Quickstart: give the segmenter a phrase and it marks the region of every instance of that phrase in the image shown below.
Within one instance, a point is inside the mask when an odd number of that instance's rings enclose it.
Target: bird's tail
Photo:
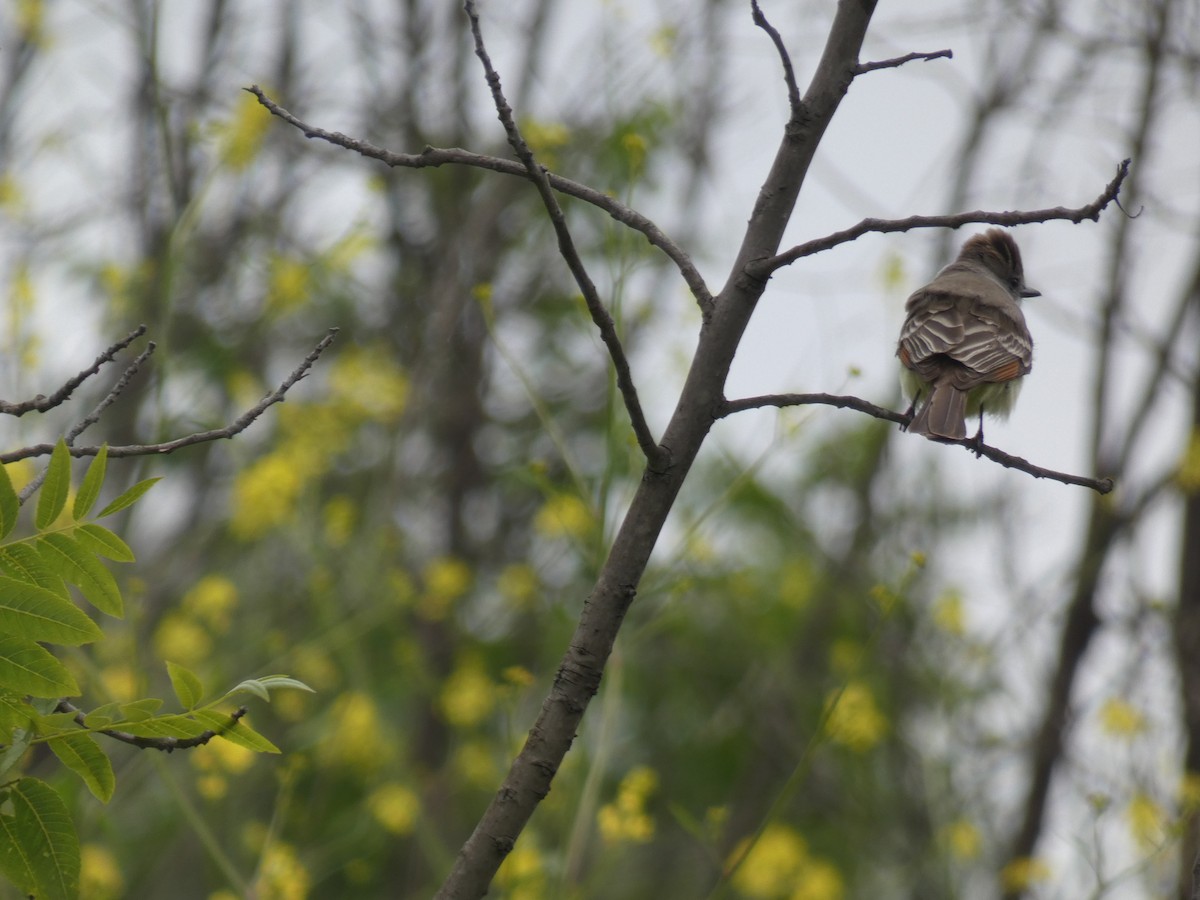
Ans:
[[[932,393],[928,400],[916,414],[908,427],[909,432],[923,435],[932,440],[946,439],[959,440],[966,438],[966,427],[965,418],[967,393],[946,382],[942,381],[934,385]]]

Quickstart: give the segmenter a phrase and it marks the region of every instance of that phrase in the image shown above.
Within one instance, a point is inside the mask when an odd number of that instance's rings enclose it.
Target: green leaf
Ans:
[[[48,740],[50,748],[63,764],[78,775],[97,799],[107,803],[111,798],[115,789],[115,776],[109,759],[92,736],[84,732],[77,732]]]
[[[102,638],[102,632],[95,622],[68,600],[50,590],[0,575],[0,632],[28,639],[75,646]]]
[[[97,524],[89,523],[78,527],[75,531],[75,536],[79,543],[91,552],[117,562],[135,562],[134,554],[127,544],[111,530]]]
[[[20,506],[19,501],[6,469],[0,464],[0,538],[6,537],[13,530],[19,514]]]
[[[11,737],[11,742],[0,754],[0,782],[8,781],[10,771],[19,774],[19,766],[29,747],[34,736],[33,730],[15,729]]]
[[[121,724],[120,728],[136,736],[156,738],[170,737],[186,739],[198,736],[206,730],[206,726],[189,716],[183,715],[169,715],[151,718],[135,723]]]
[[[76,521],[80,520],[87,516],[98,497],[104,480],[107,460],[107,444],[101,446],[100,450],[90,465],[80,486],[73,507],[73,516]]]
[[[67,808],[56,792],[43,782],[32,778],[22,778],[0,793],[0,803],[13,812],[0,816],[0,871],[24,893],[40,900],[76,900],[79,891],[80,851],[78,839]]]
[[[120,719],[122,723],[139,722],[143,721],[154,716],[163,704],[163,700],[156,698],[147,698],[120,704]]]
[[[284,675],[273,675],[269,676],[263,676],[255,680],[268,690],[293,689],[300,690],[311,693],[316,693],[315,690],[306,684],[292,677]]]
[[[78,695],[79,688],[70,672],[52,655],[37,643],[10,634],[0,634],[0,688],[11,692],[49,698]]]
[[[108,728],[114,723],[119,721],[123,718],[121,704],[113,702],[101,706],[86,714],[83,721],[84,726],[90,729]]]
[[[195,674],[181,665],[168,661],[166,665],[173,688],[177,697],[184,708],[190,710],[198,705],[204,694],[203,684]]]
[[[118,618],[123,616],[123,603],[119,589],[113,576],[95,556],[84,548],[73,538],[61,533],[46,534],[38,542],[37,547],[48,567],[67,581],[76,585],[91,604],[101,611]]]
[[[141,481],[131,487],[102,509],[96,518],[102,518],[122,510],[134,504],[155,484],[162,479],[156,477]]]
[[[0,744],[6,744],[10,742],[15,729],[29,730],[34,712],[31,706],[19,694],[7,692],[0,692]]]
[[[196,710],[194,716],[210,730],[216,732],[219,737],[237,745],[256,752],[280,753],[279,749],[270,741],[244,723],[244,719],[233,720],[230,715],[212,709]]]
[[[70,601],[70,594],[62,578],[48,567],[46,562],[32,545],[25,543],[19,543],[0,549],[0,571],[18,580],[34,584],[51,591]]]
[[[43,530],[50,526],[58,517],[65,506],[70,486],[70,455],[64,440],[60,439],[51,456],[45,479],[40,490],[35,522],[37,529]]]

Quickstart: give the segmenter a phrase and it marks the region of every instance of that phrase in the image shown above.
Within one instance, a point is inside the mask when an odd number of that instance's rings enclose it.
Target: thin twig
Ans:
[[[854,396],[843,396],[818,393],[787,393],[750,397],[726,402],[714,413],[718,419],[745,410],[767,407],[785,407],[820,404],[857,410],[873,417],[903,425],[909,424],[910,416],[877,406]],[[961,445],[978,456],[984,456],[1005,467],[1020,470],[1034,477],[1054,480],[1065,484],[1083,486],[1104,495],[1111,492],[1115,485],[1111,478],[1094,479],[1039,467],[1020,457],[1014,456],[971,438],[958,440],[940,439],[941,443]]]
[[[913,52],[901,57],[858,64],[855,68],[854,74],[859,75],[880,69],[897,67],[911,61],[918,60],[929,61],[940,58],[953,59],[953,52],[950,48],[933,52]]]
[[[244,89],[255,96],[270,113],[301,131],[307,138],[318,139],[381,162],[391,167],[417,168],[461,165],[484,169],[531,180],[531,175],[520,161],[476,153],[458,148],[435,148],[429,145],[419,154],[395,153],[338,132],[330,132],[304,122],[266,96],[257,84]],[[704,315],[709,316],[713,306],[712,294],[689,255],[652,221],[640,213],[601,191],[547,171],[546,176],[555,191],[584,201],[602,210],[615,220],[644,235],[650,244],[662,251],[676,266]]]
[[[108,458],[122,458],[171,453],[188,446],[218,440],[232,438],[247,428],[271,406],[284,400],[288,390],[304,376],[320,356],[334,340],[339,329],[332,327],[326,335],[287,378],[273,391],[268,394],[256,405],[227,427],[201,432],[197,432],[169,441],[155,444],[108,446]],[[54,444],[43,443],[26,447],[0,455],[0,465],[23,459],[51,454]],[[95,456],[100,450],[100,446],[70,447],[71,455],[77,457]]]
[[[204,745],[232,729],[249,711],[243,706],[230,713],[230,724],[221,730],[206,730],[200,734],[190,738],[166,737],[145,737],[114,729],[90,729],[120,742],[143,749],[154,749],[169,753],[178,750],[189,749]],[[64,699],[59,701],[55,711],[60,712],[73,713],[73,720],[83,728],[87,728],[85,712]]]
[[[894,220],[867,218],[850,228],[798,245],[778,255],[757,261],[746,268],[748,276],[763,280],[779,269],[800,259],[857,239],[868,232],[884,233],[903,232],[918,228],[956,228],[973,223],[982,223],[1009,226],[1054,220],[1068,220],[1077,224],[1086,219],[1097,221],[1102,210],[1116,199],[1122,184],[1129,172],[1131,160],[1126,158],[1118,167],[1116,176],[1093,203],[1074,209],[1059,207],[1028,211],[991,212],[982,210],[941,216],[914,216]]]
[[[78,387],[91,376],[97,374],[104,364],[113,360],[117,354],[146,332],[147,326],[143,324],[136,328],[125,337],[110,346],[97,357],[91,366],[81,371],[66,382],[59,389],[49,396],[39,395],[31,399],[17,403],[0,401],[0,414],[19,417],[29,412],[45,412],[64,403]]]
[[[111,390],[86,417],[68,430],[64,436],[64,442],[69,447],[73,446],[76,438],[85,430],[100,419],[104,411],[116,400],[129,384],[140,368],[156,350],[156,343],[150,342],[145,350],[127,367]],[[18,502],[23,504],[41,487],[48,473],[48,465],[25,485],[18,495]]]
[[[757,0],[752,0],[752,15],[755,25],[764,30],[769,35],[775,46],[780,57],[788,93],[789,104],[793,118],[798,117],[801,113],[803,105],[790,56],[779,32],[766,18],[761,9]]]
[[[495,69],[485,46],[474,0],[465,0],[464,9],[469,19],[476,53],[484,69],[495,107],[510,143],[537,189],[556,233],[559,250],[583,295],[587,307],[613,362],[618,387],[624,400],[638,444],[653,469],[666,457],[653,436],[641,406],[628,361],[613,320],[600,298],[597,288],[588,274],[566,223],[565,215],[556,197],[545,170],[537,161],[521,134],[503,91],[500,77]]]

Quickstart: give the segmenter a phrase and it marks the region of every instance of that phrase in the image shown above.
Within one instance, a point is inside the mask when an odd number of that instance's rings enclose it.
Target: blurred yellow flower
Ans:
[[[258,155],[271,123],[271,114],[250,94],[242,93],[236,103],[232,116],[216,128],[224,161],[232,170],[241,171],[248,167]]]
[[[505,668],[501,674],[505,681],[519,688],[527,687],[535,683],[535,678],[529,670],[522,666],[514,665]]]
[[[165,616],[159,624],[154,635],[155,651],[159,658],[170,660],[186,667],[191,667],[209,658],[212,652],[212,640],[206,630],[192,619],[178,611]]]
[[[828,861],[810,854],[806,840],[790,826],[776,822],[768,825],[751,847],[749,838],[742,841],[731,854],[728,865],[740,864],[734,873],[732,883],[741,894],[754,900],[841,900],[845,893],[844,882],[838,870]]]
[[[1176,476],[1176,482],[1184,493],[1193,493],[1200,489],[1200,428],[1192,432],[1186,449],[1178,464]]]
[[[445,683],[440,694],[440,706],[445,719],[452,725],[462,728],[469,728],[479,723],[495,709],[497,691],[496,686],[486,673],[481,662],[473,657],[467,657],[458,664]]]
[[[533,567],[526,563],[519,563],[506,566],[500,573],[497,580],[497,587],[500,593],[518,609],[528,609],[537,595],[539,584],[539,580]]]
[[[293,455],[283,450],[259,458],[236,476],[233,492],[234,511],[229,525],[235,535],[244,539],[258,538],[275,528],[290,523],[293,519],[305,479]]]
[[[379,769],[392,756],[392,748],[385,736],[378,710],[372,698],[364,693],[351,691],[341,694],[333,703],[326,740],[320,745],[320,755],[328,762],[369,774]]]
[[[389,782],[372,791],[367,800],[367,807],[376,820],[389,833],[401,836],[411,834],[420,811],[420,801],[416,794],[405,785],[395,782]]]
[[[963,598],[957,591],[947,591],[935,601],[933,609],[933,620],[937,627],[948,634],[958,637],[963,635],[966,631]]]
[[[1182,779],[1179,792],[1179,805],[1183,814],[1190,815],[1200,810],[1200,773],[1194,772],[1186,772]]]
[[[977,859],[982,848],[982,838],[978,828],[972,823],[965,819],[959,819],[944,827],[941,832],[942,841],[954,857],[964,860]]]
[[[453,767],[466,783],[483,790],[494,791],[499,771],[490,747],[486,742],[473,740],[462,744],[454,754]]]
[[[324,523],[324,534],[326,543],[332,547],[337,548],[345,546],[353,536],[358,514],[358,506],[351,498],[343,494],[338,494],[327,500],[322,511]]]
[[[311,877],[293,847],[280,841],[269,845],[259,865],[258,876],[253,887],[253,896],[258,900],[305,900],[310,893]]]
[[[1147,728],[1144,715],[1134,706],[1126,701],[1119,698],[1114,697],[1106,700],[1100,709],[1099,716],[1102,728],[1108,734],[1114,737],[1129,738],[1133,737],[1144,732]]]
[[[79,895],[90,900],[113,900],[125,896],[125,885],[116,857],[106,848],[98,844],[86,843],[80,847],[80,859],[81,865]]]
[[[211,574],[203,577],[185,594],[181,602],[182,609],[196,619],[205,622],[214,633],[221,634],[228,630],[232,611],[236,607],[238,600],[238,591],[233,582],[224,575]]]
[[[547,538],[567,537],[579,540],[585,539],[592,533],[596,523],[592,512],[584,501],[573,494],[559,493],[550,496],[535,516],[534,529]]]
[[[136,699],[142,691],[142,679],[132,665],[125,663],[106,665],[101,672],[101,678],[108,699],[119,702],[127,702]]]
[[[1131,800],[1126,813],[1131,833],[1137,843],[1144,853],[1159,847],[1166,837],[1169,824],[1165,810],[1153,798],[1142,792],[1138,792]]]
[[[311,261],[279,256],[270,260],[266,301],[268,309],[275,314],[287,313],[302,305],[309,299],[312,286]]]
[[[850,681],[842,692],[832,691],[827,697],[826,703],[830,710],[826,724],[826,732],[831,740],[859,753],[869,750],[879,742],[887,731],[887,721],[878,708],[870,688],[862,681]]]
[[[410,390],[409,380],[396,360],[395,355],[384,344],[354,348],[341,354],[331,367],[330,382],[333,400],[344,408],[349,408],[358,418],[392,424],[398,420],[406,408]]]
[[[1024,892],[1039,883],[1047,881],[1051,876],[1051,869],[1045,861],[1035,857],[1022,857],[1009,862],[1001,871],[1001,883],[1006,891],[1014,893]]]
[[[505,889],[504,896],[513,900],[539,900],[546,896],[546,867],[541,853],[528,839],[523,838],[506,858],[497,873],[496,882]]]
[[[658,777],[655,771],[645,766],[632,769],[619,784],[615,801],[604,805],[597,811],[597,824],[603,839],[613,844],[620,842],[645,843],[652,839],[655,832],[655,819],[645,811],[648,798],[657,790]]]
[[[427,566],[422,574],[425,587],[418,609],[422,617],[432,621],[439,621],[447,615],[453,602],[461,597],[470,589],[473,579],[473,573],[464,561],[449,557],[443,557],[432,560]]]

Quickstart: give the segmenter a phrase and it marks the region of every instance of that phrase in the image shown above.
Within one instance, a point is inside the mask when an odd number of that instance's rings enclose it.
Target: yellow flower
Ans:
[[[542,855],[537,848],[526,839],[522,839],[504,861],[497,873],[496,880],[505,890],[504,895],[512,900],[541,900],[546,894],[546,867]]]
[[[114,900],[125,895],[125,885],[117,860],[107,848],[97,844],[86,843],[81,846],[80,896],[95,900]]]
[[[312,288],[311,261],[281,257],[274,257],[269,264],[269,269],[266,304],[269,310],[277,314],[289,312],[302,305],[309,299]]]
[[[826,731],[831,740],[856,752],[864,752],[872,748],[882,739],[887,729],[887,721],[876,705],[874,697],[869,687],[861,681],[850,681],[839,695],[835,690],[828,695],[826,703],[831,707],[826,724]]]
[[[933,620],[940,629],[948,634],[955,636],[962,636],[965,632],[965,619],[962,596],[954,591],[948,591],[938,598],[934,605],[933,612]]]
[[[402,783],[390,782],[374,790],[367,799],[367,808],[385,830],[394,835],[408,835],[412,832],[420,810],[420,802],[416,794]]]
[[[430,621],[439,621],[445,618],[453,602],[461,597],[470,589],[474,577],[467,564],[461,560],[448,557],[441,557],[430,562],[422,573],[426,590],[419,603],[418,611],[422,617]]]
[[[303,900],[308,896],[311,883],[311,877],[294,849],[288,844],[278,842],[270,845],[265,852],[259,868],[259,874],[254,886],[253,895],[259,900]]]
[[[126,664],[115,664],[104,667],[101,673],[102,681],[108,698],[114,701],[123,702],[132,701],[138,697],[142,689],[141,677],[132,665]]]
[[[500,573],[497,580],[497,590],[518,609],[528,609],[536,597],[539,585],[538,577],[533,567],[525,563],[507,565]]]
[[[207,631],[201,625],[181,613],[177,612],[166,615],[155,630],[154,644],[157,655],[163,659],[168,659],[186,667],[191,667],[209,658],[212,651],[212,641]]]
[[[732,883],[741,894],[754,900],[775,900],[780,897],[789,900],[840,900],[844,895],[844,882],[838,870],[829,862],[811,854],[803,837],[789,826],[777,822],[769,824],[752,846],[749,838],[742,841],[731,854],[728,865],[740,864],[732,876]]]
[[[1180,488],[1186,493],[1193,493],[1200,488],[1200,430],[1193,430],[1187,447],[1179,462],[1176,476],[1176,480]]]
[[[391,424],[398,420],[406,408],[410,390],[409,380],[386,345],[379,344],[354,349],[341,354],[331,367],[330,381],[333,400],[342,407],[350,410],[357,418]]]
[[[324,505],[323,513],[325,541],[332,547],[338,548],[346,545],[353,535],[358,513],[358,507],[350,497],[340,494],[330,498]]]
[[[256,159],[271,123],[271,114],[251,95],[242,93],[231,118],[216,129],[221,145],[222,156],[229,167],[236,171],[244,170]]]
[[[655,821],[646,811],[646,802],[658,787],[658,776],[652,769],[643,766],[631,770],[620,783],[614,802],[602,806],[597,813],[597,823],[602,837],[607,841],[613,843],[624,841],[635,843],[646,843],[654,837]]]
[[[1143,852],[1148,852],[1159,847],[1165,838],[1168,824],[1165,811],[1157,802],[1144,793],[1138,792],[1131,800],[1126,813],[1131,833]]]
[[[527,687],[535,683],[535,678],[529,670],[522,666],[513,665],[505,668],[501,673],[504,680],[517,687]]]
[[[230,526],[235,535],[244,539],[256,538],[279,526],[287,524],[293,519],[300,494],[304,486],[304,476],[292,454],[280,451],[264,456],[239,473],[234,482],[234,511]]]
[[[1100,710],[1099,715],[1103,730],[1108,734],[1115,737],[1130,738],[1144,732],[1146,728],[1146,723],[1143,714],[1134,706],[1126,701],[1113,697],[1105,701]]]
[[[330,717],[329,736],[321,746],[321,754],[327,761],[368,774],[380,768],[390,756],[391,746],[384,733],[377,707],[371,697],[359,692],[348,692],[339,696],[333,705]]]
[[[969,821],[964,819],[959,819],[942,828],[941,837],[943,842],[954,857],[964,860],[970,860],[978,858],[982,845],[981,835],[977,827]]]
[[[198,620],[205,622],[213,632],[220,634],[228,630],[230,623],[230,613],[237,604],[238,596],[237,588],[230,579],[223,575],[211,574],[203,577],[184,595],[181,605],[184,610]]]
[[[1051,875],[1050,867],[1042,860],[1035,857],[1023,857],[1010,861],[1001,872],[1001,882],[1006,891],[1014,893],[1022,892],[1037,884],[1048,880]]]
[[[440,706],[443,714],[449,724],[462,728],[468,728],[478,724],[492,712],[496,703],[496,686],[485,672],[482,665],[477,659],[468,658],[459,664],[443,686],[440,697]]]
[[[567,537],[581,541],[591,534],[596,523],[593,514],[583,500],[572,494],[561,493],[550,496],[535,516],[534,529],[547,538]]]

